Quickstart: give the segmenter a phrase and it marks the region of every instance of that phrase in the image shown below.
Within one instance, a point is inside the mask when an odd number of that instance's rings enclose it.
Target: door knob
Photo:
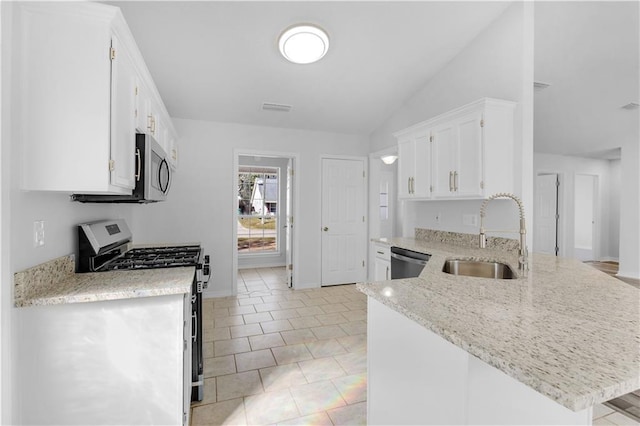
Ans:
[[[325,226],[323,229],[324,232],[325,230],[325,232],[329,230],[329,228]]]

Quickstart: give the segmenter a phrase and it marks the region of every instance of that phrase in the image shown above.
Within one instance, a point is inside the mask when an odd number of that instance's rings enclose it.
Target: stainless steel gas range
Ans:
[[[194,266],[196,271],[194,277],[191,292],[192,322],[192,380],[191,401],[199,401],[203,400],[204,379],[203,364],[202,291],[207,288],[210,272],[209,256],[202,253],[201,245],[195,244],[182,244],[163,246],[158,245],[132,248],[132,234],[124,220],[106,220],[78,225],[78,242],[79,250],[77,272],[127,271],[132,270]]]

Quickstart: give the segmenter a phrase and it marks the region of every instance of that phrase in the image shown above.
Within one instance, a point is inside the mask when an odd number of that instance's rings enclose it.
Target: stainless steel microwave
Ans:
[[[107,203],[148,203],[162,201],[166,199],[171,185],[172,177],[172,171],[167,159],[168,157],[163,149],[154,138],[146,134],[136,134],[136,149],[135,153],[136,175],[135,173],[136,183],[131,195],[107,195],[75,194],[71,196],[72,200],[82,202]]]

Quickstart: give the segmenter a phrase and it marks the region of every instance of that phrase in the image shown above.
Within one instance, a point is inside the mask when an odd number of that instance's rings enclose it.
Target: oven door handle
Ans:
[[[197,311],[194,311],[192,314],[193,326],[194,324],[193,330],[195,330],[192,337],[194,343],[195,341],[196,343],[198,336],[198,328],[197,323],[198,325],[197,316]]]

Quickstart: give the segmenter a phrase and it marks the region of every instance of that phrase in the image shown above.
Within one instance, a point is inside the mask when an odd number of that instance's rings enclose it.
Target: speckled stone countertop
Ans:
[[[113,300],[153,296],[190,293],[195,267],[184,267],[138,270],[114,271],[90,273],[74,273],[75,268],[74,259],[71,255],[62,257],[14,274],[14,298],[16,307],[63,304]]]
[[[419,277],[370,283],[358,283],[357,288],[363,293],[411,319],[466,351],[571,410],[578,411],[640,388],[640,290],[576,260],[541,254],[530,255],[531,269],[517,279],[503,280],[457,276],[441,272],[447,258],[459,258],[502,261],[509,263],[517,273],[517,256],[503,250],[480,249],[436,241],[408,238],[375,239],[374,241],[426,253],[432,256]]]

